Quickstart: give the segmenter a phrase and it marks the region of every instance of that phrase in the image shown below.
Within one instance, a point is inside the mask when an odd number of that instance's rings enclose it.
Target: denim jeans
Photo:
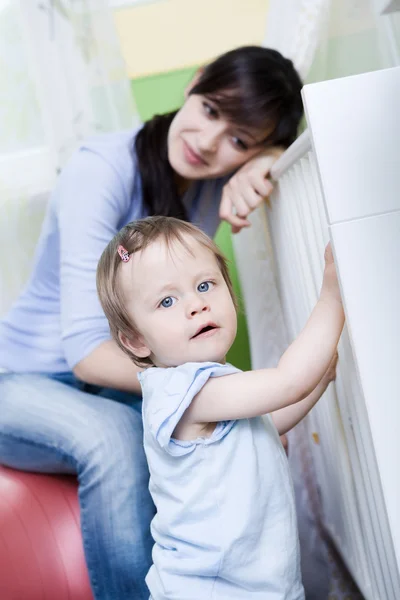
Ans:
[[[72,374],[47,375],[6,373],[0,375],[0,463],[16,469],[46,473],[70,473],[78,476],[82,534],[86,560],[93,593],[96,600],[148,600],[149,592],[145,583],[145,577],[150,566],[152,542],[149,525],[155,511],[148,489],[148,470],[143,447],[143,436],[141,412],[141,399],[137,396],[91,386],[78,381]]]

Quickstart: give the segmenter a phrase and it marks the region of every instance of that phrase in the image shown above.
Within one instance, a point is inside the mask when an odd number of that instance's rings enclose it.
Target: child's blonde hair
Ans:
[[[129,223],[112,239],[103,252],[97,268],[97,290],[102,307],[108,320],[112,336],[122,350],[139,366],[150,366],[154,364],[150,357],[140,358],[122,344],[120,337],[122,335],[129,339],[141,335],[136,326],[132,321],[125,307],[126,302],[118,278],[118,274],[124,262],[118,252],[118,247],[122,246],[129,256],[144,249],[160,238],[164,241],[169,249],[173,242],[178,241],[190,252],[192,252],[183,236],[188,235],[212,252],[216,259],[222,275],[227,285],[234,304],[237,309],[236,301],[227,265],[227,260],[214,242],[197,227],[187,222],[172,217],[158,216],[152,216]]]

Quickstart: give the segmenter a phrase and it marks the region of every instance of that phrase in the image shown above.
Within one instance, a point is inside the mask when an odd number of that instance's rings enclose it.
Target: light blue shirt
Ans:
[[[150,471],[150,491],[157,509],[151,528],[155,544],[153,550],[153,564],[146,579],[153,600],[258,600],[305,600],[300,571],[298,537],[292,485],[286,456],[271,418],[257,418],[219,422],[211,436],[190,441],[172,439],[173,431],[192,400],[210,377],[217,377],[239,372],[233,366],[213,363],[189,363],[175,368],[150,368],[140,375],[143,398],[144,444]]]
[[[69,371],[100,344],[110,338],[108,323],[101,308],[96,292],[96,267],[102,251],[118,230],[131,221],[147,215],[142,202],[141,182],[134,151],[134,131],[100,135],[87,142],[76,152],[63,171],[51,196],[36,252],[32,274],[24,290],[6,317],[0,324],[0,368],[18,372],[44,372],[49,373]],[[190,220],[202,228],[208,235],[213,236],[219,223],[218,212],[222,189],[228,178],[195,182],[183,198]]]

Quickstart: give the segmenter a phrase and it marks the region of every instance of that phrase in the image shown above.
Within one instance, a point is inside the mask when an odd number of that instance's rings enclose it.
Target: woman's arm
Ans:
[[[96,271],[99,258],[104,248],[121,227],[131,207],[132,179],[134,165],[127,149],[125,157],[123,144],[117,157],[114,146],[109,151],[110,159],[89,149],[77,152],[62,172],[54,192],[60,238],[60,293],[61,337],[65,357],[70,367],[79,378],[89,383],[135,392],[140,390],[136,375],[138,369],[110,338],[109,326],[97,296],[96,281]]]
[[[332,255],[329,247],[326,254],[326,265],[320,298],[303,330],[282,356],[277,368],[241,373],[218,378],[211,378],[196,397],[190,406],[184,421],[194,423],[215,422],[228,419],[249,418],[279,410],[303,400],[313,392],[326,372],[335,353],[344,322],[344,315]]]
[[[109,340],[102,343],[76,365],[73,371],[78,378],[88,383],[104,387],[108,387],[134,393],[141,394],[141,390],[137,375],[140,370],[118,346],[113,340]]]

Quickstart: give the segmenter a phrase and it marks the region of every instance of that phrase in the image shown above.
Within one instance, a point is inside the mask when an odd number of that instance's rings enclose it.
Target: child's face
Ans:
[[[178,242],[174,242],[168,250],[165,241],[158,240],[143,251],[134,254],[129,262],[121,268],[122,283],[125,296],[128,300],[127,309],[141,335],[139,339],[124,342],[137,356],[144,357],[151,356],[155,365],[163,367],[177,366],[186,362],[202,362],[207,361],[224,362],[226,354],[233,342],[236,334],[237,322],[236,312],[229,290],[221,273],[216,259],[211,251],[192,238],[186,237],[190,251]]]

